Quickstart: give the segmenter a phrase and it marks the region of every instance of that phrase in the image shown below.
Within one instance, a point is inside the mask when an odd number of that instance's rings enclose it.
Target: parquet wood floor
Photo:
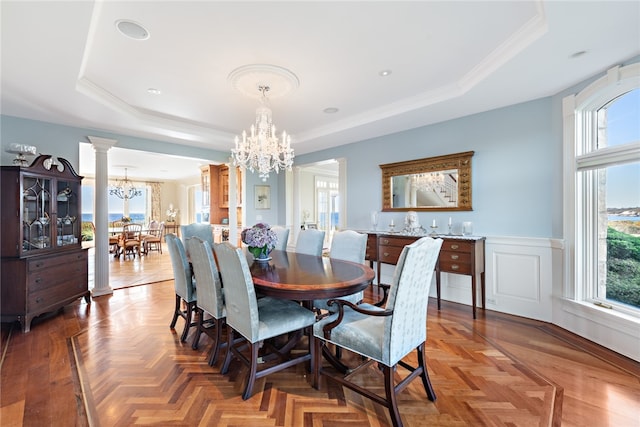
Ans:
[[[243,402],[241,396],[246,370],[234,362],[228,376],[219,375],[219,365],[210,368],[206,363],[210,340],[203,334],[198,351],[179,341],[180,320],[176,331],[169,330],[174,295],[172,280],[152,284],[116,289],[112,295],[96,298],[89,306],[81,299],[48,318],[35,320],[30,333],[22,334],[17,326],[3,323],[0,395],[0,425],[5,426],[123,426],[147,424],[161,425],[242,426],[388,426],[387,411],[369,400],[324,379],[320,390],[313,389],[303,365],[258,380],[253,398]],[[439,400],[429,403],[419,381],[414,381],[399,397],[399,407],[405,426],[455,426],[478,425],[515,426],[640,426],[640,365],[549,324],[488,311],[472,321],[467,306],[444,302],[440,312],[430,303],[428,320],[427,367]],[[371,367],[356,378],[369,388],[382,392],[381,374]],[[120,262],[109,277],[141,275],[133,263]],[[365,297],[375,299],[374,292],[368,291]]]

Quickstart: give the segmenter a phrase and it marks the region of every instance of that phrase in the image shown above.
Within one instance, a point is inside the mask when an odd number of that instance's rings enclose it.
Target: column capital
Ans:
[[[93,147],[96,152],[107,152],[111,148],[118,142],[117,140],[99,137],[93,136],[87,136],[87,138],[91,143]]]

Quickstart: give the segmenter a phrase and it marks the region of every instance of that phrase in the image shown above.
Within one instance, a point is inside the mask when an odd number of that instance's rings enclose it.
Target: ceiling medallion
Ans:
[[[250,98],[259,99],[263,98],[263,94],[259,90],[260,87],[269,87],[269,98],[273,99],[282,97],[296,90],[299,86],[299,79],[294,73],[284,68],[278,66],[263,64],[251,64],[239,67],[229,73],[228,80],[241,94]]]

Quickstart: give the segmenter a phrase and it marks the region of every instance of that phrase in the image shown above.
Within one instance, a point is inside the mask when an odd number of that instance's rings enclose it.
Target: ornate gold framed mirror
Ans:
[[[472,193],[471,170],[473,151],[380,165],[382,172],[382,183],[383,211],[472,211]]]

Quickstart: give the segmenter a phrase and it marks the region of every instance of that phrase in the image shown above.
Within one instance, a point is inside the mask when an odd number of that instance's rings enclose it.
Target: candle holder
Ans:
[[[430,234],[430,236],[437,236],[437,232],[438,226],[436,225],[431,225],[430,227],[432,230]]]
[[[448,224],[448,231],[447,235],[453,235],[452,230],[452,224]]]

